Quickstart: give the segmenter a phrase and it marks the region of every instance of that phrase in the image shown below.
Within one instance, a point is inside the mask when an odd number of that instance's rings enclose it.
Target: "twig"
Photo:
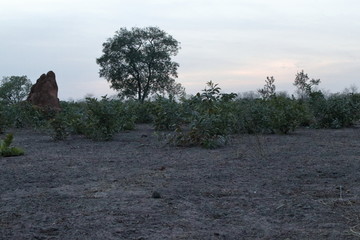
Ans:
[[[342,186],[340,185],[339,189],[340,191],[340,199],[343,200]]]
[[[350,227],[350,232],[356,236],[360,237],[360,232],[354,230],[354,228],[355,228],[360,225],[355,225],[357,226]]]

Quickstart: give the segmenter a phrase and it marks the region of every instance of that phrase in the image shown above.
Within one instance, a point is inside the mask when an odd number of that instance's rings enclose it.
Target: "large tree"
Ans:
[[[0,84],[0,101],[1,101],[8,104],[12,104],[17,103],[24,100],[28,95],[30,91],[32,85],[31,81],[26,77],[28,76],[12,76],[10,77],[3,77]]]
[[[173,94],[174,90],[179,89],[180,85],[176,83],[178,63],[172,61],[171,57],[177,55],[180,43],[170,35],[156,27],[148,27],[144,28],[133,28],[130,30],[123,28],[116,32],[114,38],[109,38],[103,45],[103,55],[97,61],[101,68],[99,74],[111,83],[111,88],[118,90],[120,95],[127,97],[135,97],[142,102],[151,94],[156,93],[168,93]]]

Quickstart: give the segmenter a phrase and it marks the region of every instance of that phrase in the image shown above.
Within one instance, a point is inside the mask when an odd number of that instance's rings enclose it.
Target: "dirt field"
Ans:
[[[16,130],[14,145],[24,148],[26,155],[18,157],[0,158],[0,239],[68,239],[263,239],[275,239],[279,240],[308,239],[360,239],[360,128],[333,130],[322,130],[300,129],[289,135],[245,135],[233,136],[229,145],[221,149],[209,150],[195,147],[189,148],[170,147],[161,142],[149,125],[138,125],[136,130],[118,134],[112,142],[94,142],[79,136],[73,136],[65,141],[54,142],[48,135],[30,130]]]

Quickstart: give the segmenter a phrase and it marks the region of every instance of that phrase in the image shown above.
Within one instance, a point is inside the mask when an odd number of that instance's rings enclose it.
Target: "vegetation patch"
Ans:
[[[5,138],[0,140],[0,155],[4,157],[7,157],[24,155],[24,151],[20,148],[16,147],[11,147],[11,145],[13,141],[13,134],[10,133],[6,135]]]

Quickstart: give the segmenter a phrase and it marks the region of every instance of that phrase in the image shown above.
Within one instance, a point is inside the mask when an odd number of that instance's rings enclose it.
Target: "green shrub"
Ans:
[[[153,118],[151,113],[153,108],[153,103],[149,101],[139,102],[141,101],[132,100],[128,100],[130,101],[126,101],[125,104],[127,111],[128,114],[132,114],[130,115],[135,119],[135,123],[152,123]]]
[[[38,128],[42,126],[46,123],[46,120],[43,115],[40,109],[27,102],[20,102],[13,104],[9,104],[3,107],[3,116],[6,120],[7,125],[10,127],[23,128],[27,127],[31,127]]]
[[[353,115],[354,121],[359,121],[360,119],[360,93],[349,93],[348,97],[350,98],[350,103]]]
[[[227,142],[227,135],[224,130],[221,126],[222,124],[221,119],[216,116],[212,115],[205,116],[197,115],[199,116],[194,118],[190,125],[190,130],[186,130],[178,129],[176,130],[176,134],[171,140],[171,142],[179,146],[203,146],[201,147],[212,149],[224,146]]]
[[[135,114],[133,114],[132,110],[129,105],[122,103],[118,102],[118,110],[120,125],[120,130],[131,130],[135,129],[135,124],[137,117]]]
[[[303,69],[302,71],[297,73],[296,76],[295,80],[293,84],[295,87],[296,85],[298,97],[301,99],[307,99],[313,92],[317,92],[313,89],[321,82],[320,79],[311,79],[307,76],[309,75],[303,72],[305,71]]]
[[[293,131],[299,126],[302,121],[302,118],[305,114],[305,110],[295,99],[291,99],[284,96],[275,96],[264,102],[270,109],[270,126],[271,132],[276,133],[286,134],[291,131]]]
[[[6,105],[1,103],[0,101],[0,133],[3,133],[4,131],[8,126],[9,125],[8,120],[6,117]]]
[[[275,83],[274,85],[275,80],[273,76],[269,77],[267,77],[266,81],[265,79],[265,84],[263,88],[258,90],[258,92],[264,100],[265,99],[269,99],[275,96],[276,96],[276,91],[275,93],[276,88]]]
[[[128,111],[125,105],[121,102],[117,100],[110,100],[105,96],[99,101],[94,98],[86,98],[85,113],[80,117],[79,129],[84,135],[94,140],[111,140],[114,134],[122,130],[134,128],[135,117],[127,112]]]
[[[311,115],[310,126],[317,128],[337,128],[348,127],[354,124],[355,122],[360,120],[360,95],[352,93],[346,94],[334,94],[327,98],[319,91],[311,93],[309,98],[305,102],[307,108]]]
[[[57,115],[54,120],[53,126],[55,134],[56,137],[56,131],[60,131],[59,136],[63,135],[66,138],[67,135],[76,134],[83,134],[83,126],[86,119],[86,102],[81,101],[77,102],[65,102],[60,102],[62,110]]]
[[[271,121],[270,117],[271,113],[271,109],[267,105],[265,101],[260,99],[243,99],[236,101],[237,107],[236,113],[237,119],[236,127],[237,126],[239,132],[247,133],[251,134],[264,133],[272,133],[271,126]]]
[[[258,92],[262,99],[257,98],[253,98],[241,99],[236,101],[237,105],[235,112],[236,112],[237,120],[236,127],[237,125],[238,132],[243,132],[252,134],[257,133],[270,133],[274,132],[273,126],[276,121],[274,121],[274,110],[278,110],[276,98],[276,87],[274,83],[276,81],[272,75],[265,80],[265,84],[263,88],[258,90]]]
[[[188,106],[192,110],[189,115],[190,129],[185,131],[179,128],[175,131],[175,136],[171,139],[173,144],[187,146],[201,146],[207,148],[215,148],[223,146],[226,144],[228,135],[230,133],[231,129],[229,125],[228,116],[231,112],[226,112],[222,110],[222,105],[232,100],[235,95],[227,95],[222,99],[219,86],[210,81],[206,84],[209,88],[205,88],[202,93],[198,93],[187,102]]]
[[[237,120],[235,125],[239,132],[254,134],[264,134],[277,133],[286,134],[296,129],[300,124],[302,122],[306,112],[305,108],[300,103],[294,99],[289,98],[285,96],[281,96],[273,95],[274,96],[264,99],[242,99],[236,101],[235,114]]]
[[[176,102],[174,98],[170,97],[169,99],[159,96],[158,95],[156,99],[153,103],[152,113],[153,123],[155,130],[174,130],[178,128],[182,124],[183,120],[183,115],[181,107],[181,104]]]
[[[71,120],[64,110],[62,110],[62,111],[58,113],[51,119],[49,121],[50,128],[52,129],[52,136],[54,140],[64,140],[70,135],[72,131]]]
[[[241,112],[239,116],[239,126],[241,126],[243,130],[242,132],[253,134],[267,134],[272,133],[271,128],[271,123],[270,114],[271,116],[270,108],[266,105],[264,100],[259,99],[250,100],[245,102],[243,106],[241,106]]]
[[[0,140],[0,152],[1,156],[6,157],[23,155],[24,153],[25,152],[21,149],[16,147],[11,147],[11,146],[13,139],[13,134],[9,133],[11,134],[7,134],[3,140]]]
[[[348,127],[352,125],[359,120],[360,105],[360,101],[358,100],[358,96],[351,94],[334,94],[327,99],[323,96],[312,96],[309,102],[310,108],[314,117],[314,126],[320,128],[339,128]]]
[[[114,103],[105,97],[99,101],[94,98],[86,98],[86,115],[82,126],[83,132],[86,136],[94,140],[112,140],[113,134],[119,131],[118,117],[117,110]]]

